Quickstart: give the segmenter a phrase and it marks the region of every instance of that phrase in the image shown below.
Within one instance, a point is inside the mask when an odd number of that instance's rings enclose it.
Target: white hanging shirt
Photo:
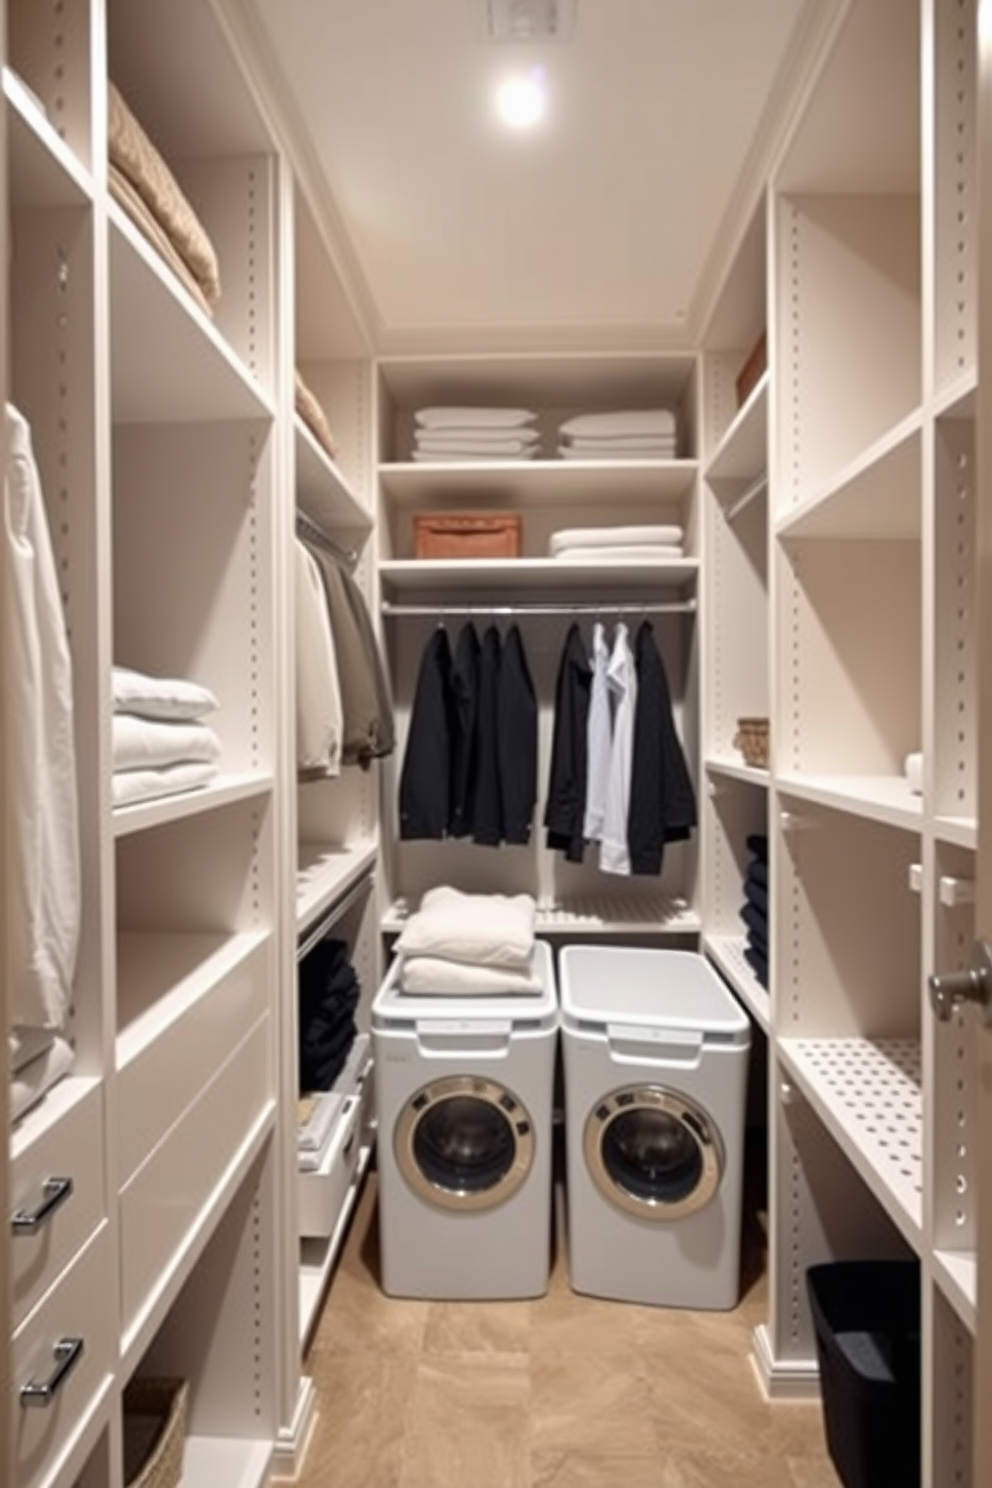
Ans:
[[[3,673],[6,692],[2,718],[8,846],[6,980],[11,1025],[63,1027],[68,1012],[77,957],[81,914],[81,881],[71,656],[41,485],[26,419],[8,402],[5,411],[7,449],[3,554]]]
[[[300,540],[294,537],[295,571],[294,575],[295,619],[296,751],[298,768],[305,771],[316,770],[330,776],[340,775],[343,732],[343,715],[336,654],[331,628],[326,592],[318,563]]]
[[[592,676],[587,727],[587,766],[586,799],[582,836],[589,842],[601,841],[605,814],[612,738],[611,705],[607,680],[609,653],[602,623],[596,622],[593,629],[591,664]]]
[[[627,828],[633,756],[634,726],[637,686],[635,664],[629,643],[627,626],[621,622],[616,625],[614,643],[607,670],[607,685],[614,702],[613,728],[605,811],[599,861],[601,871],[625,875],[631,872],[627,833]]]

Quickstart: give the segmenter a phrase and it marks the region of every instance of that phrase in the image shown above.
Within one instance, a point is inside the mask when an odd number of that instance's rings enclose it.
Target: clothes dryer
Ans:
[[[703,956],[691,952],[619,947],[567,946],[559,958],[566,1124],[566,1179],[569,1277],[575,1291],[636,1303],[700,1309],[728,1309],[737,1304],[739,1289],[745,1106],[750,1030],[748,1017]]]
[[[514,1299],[541,1295],[547,1290],[551,1250],[553,1086],[559,1016],[553,963],[547,944],[535,943],[535,969],[544,987],[539,993],[465,997],[408,995],[399,990],[399,962],[395,961],[372,1005],[372,1027],[378,1131],[379,1223],[382,1288],[391,1295],[439,1300]]]

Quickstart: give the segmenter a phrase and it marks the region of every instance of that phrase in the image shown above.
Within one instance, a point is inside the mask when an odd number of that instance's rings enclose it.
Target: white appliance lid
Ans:
[[[751,1036],[748,1016],[703,954],[689,951],[628,947],[570,945],[563,948],[559,957],[559,989],[564,1022],[629,1023],[650,1027],[714,1033],[736,1039]]]
[[[540,940],[535,940],[533,968],[543,983],[542,991],[535,993],[490,994],[463,996],[444,994],[432,996],[406,994],[399,987],[400,957],[395,957],[382,984],[373,1001],[371,1013],[373,1026],[394,1026],[398,1023],[420,1023],[433,1020],[449,1022],[466,1021],[483,1023],[495,1021],[532,1024],[557,1019],[558,997],[553,962],[548,944]]]

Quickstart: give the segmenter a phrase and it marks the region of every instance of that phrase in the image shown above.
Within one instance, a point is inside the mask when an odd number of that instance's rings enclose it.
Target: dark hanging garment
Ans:
[[[461,629],[456,645],[452,673],[453,725],[451,743],[451,790],[449,832],[453,837],[462,838],[472,836],[478,751],[478,712],[481,657],[481,648],[474,626],[467,622]]]
[[[428,640],[421,657],[399,787],[399,834],[401,839],[441,839],[446,835],[450,812],[450,747],[453,707],[451,687],[452,658],[447,632],[438,626]]]
[[[473,841],[479,845],[498,846],[503,838],[503,812],[499,770],[498,741],[498,720],[500,677],[502,651],[499,630],[492,624],[486,630],[482,640],[479,677],[479,698],[477,720],[478,746],[473,813]]]
[[[674,721],[667,675],[649,621],[640,625],[635,642],[637,685],[631,787],[628,815],[628,843],[632,874],[658,875],[662,870],[664,843],[688,838],[697,821],[695,792]]]
[[[506,635],[499,675],[497,737],[504,840],[509,844],[526,844],[530,842],[537,790],[538,711],[535,692],[518,625],[512,625]]]
[[[564,853],[568,861],[581,863],[584,851],[583,824],[585,811],[588,751],[587,732],[592,674],[579,626],[573,622],[568,631],[560,660],[556,688],[551,760],[544,820],[547,848]]]

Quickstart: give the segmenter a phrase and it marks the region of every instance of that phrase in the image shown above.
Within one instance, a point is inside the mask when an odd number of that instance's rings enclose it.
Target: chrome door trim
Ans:
[[[584,1125],[583,1146],[587,1170],[600,1194],[623,1211],[651,1221],[664,1222],[683,1218],[698,1211],[711,1201],[719,1188],[724,1168],[723,1144],[716,1126],[701,1106],[683,1093],[654,1084],[638,1084],[615,1089],[596,1102],[588,1114]],[[692,1136],[701,1161],[699,1181],[690,1193],[681,1199],[669,1202],[641,1197],[623,1187],[608,1167],[603,1157],[603,1138],[616,1118],[640,1109],[659,1110],[672,1117]]]
[[[446,1076],[423,1086],[407,1099],[394,1126],[393,1139],[394,1155],[402,1177],[413,1191],[432,1206],[460,1212],[471,1212],[489,1209],[503,1203],[519,1190],[532,1168],[535,1148],[534,1124],[529,1112],[513,1091],[498,1081],[481,1076]],[[512,1163],[502,1178],[490,1188],[472,1192],[446,1188],[425,1176],[416,1158],[415,1142],[418,1126],[427,1113],[446,1100],[466,1097],[491,1105],[503,1117],[512,1133],[514,1146]]]

